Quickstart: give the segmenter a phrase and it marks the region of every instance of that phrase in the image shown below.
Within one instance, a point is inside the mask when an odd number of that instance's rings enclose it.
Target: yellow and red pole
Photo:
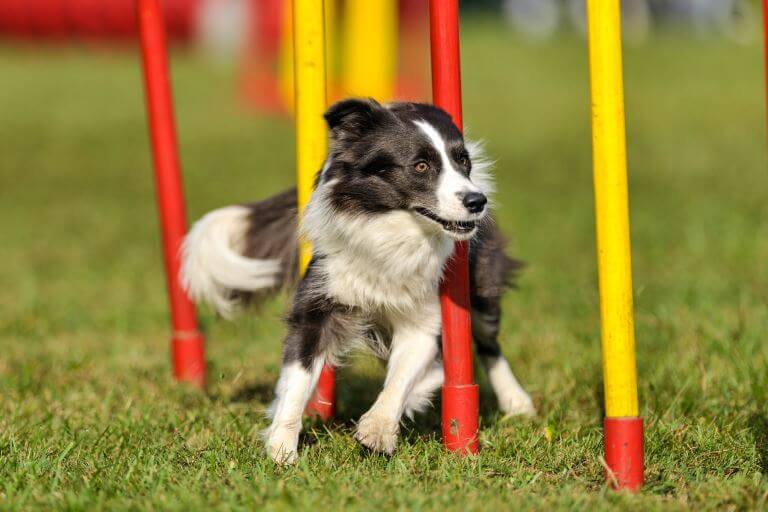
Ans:
[[[441,289],[443,359],[444,363],[445,379],[442,394],[442,425],[444,444],[448,450],[465,454],[478,452],[479,404],[479,388],[474,382],[472,357],[469,288],[468,248],[467,242],[459,242],[447,266]],[[430,0],[430,27],[433,93],[433,102],[449,114],[458,128],[462,129],[462,112],[458,0]]]
[[[608,468],[608,479],[615,487],[635,491],[642,487],[644,467],[643,436],[643,422],[639,416],[636,372],[628,198],[622,64],[620,9],[620,0],[588,0],[589,51],[592,115],[594,181],[599,279],[604,388],[606,417],[604,422],[605,458]]]
[[[178,380],[188,382],[199,387],[205,387],[206,371],[204,338],[198,328],[195,307],[183,290],[179,282],[180,259],[180,249],[186,230],[186,218],[169,70],[165,30],[162,11],[158,0],[138,0],[136,4],[142,53],[147,112],[152,145],[157,201],[162,236],[166,278],[172,325],[172,355],[174,375]]]
[[[309,202],[316,173],[320,170],[326,157],[327,143],[326,127],[323,115],[326,108],[326,57],[324,0],[293,0],[294,65],[297,181],[298,207],[300,217]],[[332,367],[326,366],[322,373],[313,398],[307,408],[308,413],[316,415],[325,420],[333,417],[335,402],[335,384]],[[311,247],[305,239],[300,244],[299,264],[301,274],[305,272],[312,256]]]

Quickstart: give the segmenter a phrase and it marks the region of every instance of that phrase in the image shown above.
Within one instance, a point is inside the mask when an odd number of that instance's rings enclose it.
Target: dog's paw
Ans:
[[[356,431],[354,436],[356,440],[369,449],[391,455],[394,451],[397,445],[399,430],[399,423],[375,414],[366,413],[360,420],[357,426]]]
[[[290,429],[282,428],[271,428],[265,432],[265,445],[268,456],[277,463],[283,465],[292,465],[296,463],[298,459],[298,432],[294,432]]]
[[[514,393],[510,393],[505,396],[499,397],[499,407],[502,413],[507,417],[517,416],[530,417],[536,416],[537,412],[532,400],[528,394],[522,391]]]

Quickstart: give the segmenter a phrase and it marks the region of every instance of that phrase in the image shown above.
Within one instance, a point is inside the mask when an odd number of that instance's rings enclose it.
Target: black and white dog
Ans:
[[[182,280],[193,300],[211,303],[222,316],[229,317],[239,305],[297,282],[274,401],[269,411],[272,422],[265,434],[267,452],[277,462],[295,462],[303,412],[325,363],[339,364],[341,356],[356,347],[366,347],[388,363],[384,387],[373,406],[358,422],[355,437],[370,449],[390,453],[396,448],[401,418],[424,410],[443,381],[440,347],[441,321],[438,288],[445,265],[457,240],[470,240],[471,297],[473,337],[503,413],[532,415],[535,411],[531,400],[516,380],[497,343],[501,298],[520,264],[504,255],[504,241],[488,213],[487,199],[493,190],[488,161],[483,158],[479,145],[466,142],[447,114],[434,106],[414,103],[379,104],[372,100],[349,99],[333,105],[325,115],[330,132],[330,148],[299,231],[312,243],[313,258],[303,279],[297,280],[297,205],[293,189],[253,205],[224,207],[208,214],[195,224],[184,242]]]

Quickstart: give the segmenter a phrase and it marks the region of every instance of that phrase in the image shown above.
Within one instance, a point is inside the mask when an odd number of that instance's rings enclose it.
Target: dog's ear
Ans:
[[[336,103],[327,110],[324,117],[333,137],[337,139],[358,137],[376,124],[381,122],[391,115],[383,106],[374,100],[370,99],[348,99]]]

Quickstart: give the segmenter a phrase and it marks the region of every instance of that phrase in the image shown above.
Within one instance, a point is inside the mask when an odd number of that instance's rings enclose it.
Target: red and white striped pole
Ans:
[[[442,337],[445,380],[442,395],[442,424],[444,444],[448,450],[463,453],[477,453],[479,446],[478,438],[479,418],[479,388],[474,382],[472,358],[469,287],[468,246],[466,242],[456,243],[455,252],[447,267],[441,289],[441,301],[443,325]],[[458,0],[430,0],[430,23],[433,99],[434,104],[448,112],[459,129],[463,129],[462,117]]]
[[[138,16],[143,62],[146,101],[153,153],[157,200],[162,233],[166,279],[170,305],[172,325],[172,350],[174,375],[178,380],[188,382],[201,388],[205,385],[206,369],[203,337],[198,328],[195,308],[181,287],[179,281],[180,257],[179,251],[186,231],[186,218],[168,64],[167,46],[162,12],[158,0],[137,0]]]

